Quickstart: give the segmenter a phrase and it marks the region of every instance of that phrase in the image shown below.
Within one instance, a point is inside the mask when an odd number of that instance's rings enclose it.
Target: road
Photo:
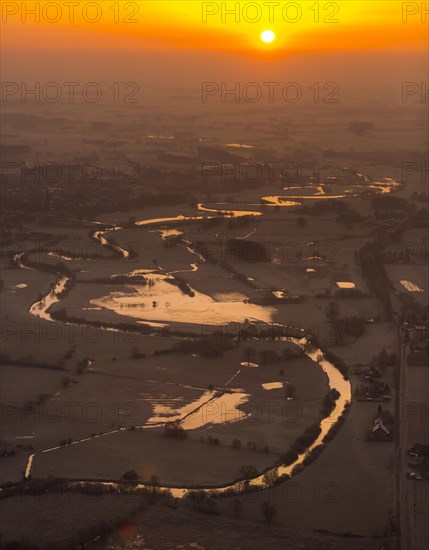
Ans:
[[[396,415],[398,429],[395,441],[395,470],[396,474],[395,483],[396,517],[399,525],[400,533],[400,550],[411,550],[412,548],[410,539],[411,535],[410,522],[409,523],[410,516],[408,506],[405,499],[404,491],[408,485],[405,483],[406,469],[407,419],[405,415],[407,379],[407,343],[403,341],[403,334],[400,326],[398,324],[397,329],[397,333],[399,364],[399,375],[398,379],[396,403]]]
[[[427,550],[427,537],[424,533],[427,528],[427,493],[428,480],[416,481],[407,479],[407,471],[411,470],[407,462],[407,450],[415,441],[409,441],[409,434],[411,421],[415,425],[422,422],[421,407],[425,405],[425,398],[417,395],[407,395],[408,390],[414,393],[409,377],[411,376],[410,367],[407,363],[407,358],[409,350],[409,344],[403,340],[403,334],[398,326],[398,354],[400,359],[397,397],[395,405],[398,429],[395,441],[395,484],[396,516],[400,530],[400,550]],[[424,431],[427,425],[423,420],[422,427]]]

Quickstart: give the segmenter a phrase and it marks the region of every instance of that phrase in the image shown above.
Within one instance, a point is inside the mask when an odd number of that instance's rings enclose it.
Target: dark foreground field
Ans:
[[[112,550],[129,548],[159,550],[193,549],[198,550],[278,550],[282,549],[299,550],[359,550],[380,549],[382,542],[364,538],[346,538],[320,534],[315,532],[295,531],[275,526],[201,514],[187,510],[180,510],[172,511],[154,507],[147,512],[137,517],[135,523],[138,533],[141,537],[140,541],[128,546],[118,536],[112,537],[108,543],[99,548],[105,550]]]
[[[383,540],[332,535],[309,531],[290,530],[275,524],[268,525],[264,522],[252,522],[223,515],[212,515],[194,510],[189,504],[181,503],[176,507],[169,501],[159,497],[152,505],[147,498],[131,495],[119,495],[112,493],[101,496],[66,493],[59,494],[16,496],[1,500],[1,549],[68,550],[74,548],[91,548],[95,550],[118,550],[123,549],[152,550],[265,550],[269,549],[312,550],[373,550],[394,548]],[[102,538],[98,535],[103,532],[112,534]],[[26,523],[25,533],[22,528],[24,519]]]

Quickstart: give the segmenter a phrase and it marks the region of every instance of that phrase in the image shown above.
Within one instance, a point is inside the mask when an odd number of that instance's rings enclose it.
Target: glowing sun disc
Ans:
[[[266,43],[270,43],[274,41],[275,37],[275,35],[273,31],[270,30],[266,30],[261,33],[261,40]]]

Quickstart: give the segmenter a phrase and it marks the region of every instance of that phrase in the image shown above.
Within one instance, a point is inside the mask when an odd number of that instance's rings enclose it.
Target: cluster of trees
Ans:
[[[137,483],[139,479],[139,474],[134,470],[127,470],[121,477],[121,481],[132,483]]]
[[[175,352],[174,351],[174,350],[170,348],[165,348],[167,349],[158,349],[153,351],[153,355],[167,355]]]
[[[258,476],[258,472],[255,466],[251,465],[244,465],[239,468],[239,472],[241,476],[244,480],[245,482],[249,482],[252,479]]]
[[[180,235],[173,235],[166,237],[164,241],[163,246],[167,248],[171,248],[176,246],[181,242],[183,238],[182,234],[178,234]]]
[[[64,357],[64,361],[70,360],[73,356],[75,352],[76,348],[76,344],[72,344],[74,345],[65,353]]]
[[[165,279],[165,282],[177,286],[182,292],[190,297],[194,297],[195,295],[194,291],[191,288],[185,280],[179,277],[175,276],[173,277],[169,277]]]
[[[340,307],[338,303],[334,302],[330,302],[325,309],[325,315],[328,321],[328,323],[317,328],[318,332],[310,334],[311,340],[317,343],[329,345],[336,345],[343,344],[346,337],[349,336],[356,338],[364,334],[366,327],[366,321],[360,317],[356,316],[344,317],[340,317]]]
[[[126,332],[132,332],[146,334],[153,332],[154,328],[147,325],[123,322],[117,323],[111,323],[106,321],[88,320],[84,317],[80,317],[68,315],[67,311],[63,307],[50,312],[51,317],[56,320],[62,322],[68,322],[73,324],[93,326],[103,328],[114,328]],[[159,331],[165,334],[170,334],[169,330],[164,328]]]
[[[165,424],[164,431],[165,435],[168,437],[180,439],[186,438],[187,436],[186,430],[181,426],[180,425],[179,421],[174,421],[172,422],[168,422]]]
[[[303,434],[297,437],[295,441],[291,446],[291,450],[298,454],[302,454],[310,445],[312,445],[319,435],[321,431],[321,427],[317,424],[313,424],[305,430]]]
[[[247,441],[246,446],[247,450],[254,451],[261,451],[267,453],[271,452],[270,451],[268,446],[265,446],[259,450],[256,442],[252,441]],[[221,445],[221,441],[217,437],[213,437],[210,435],[205,439],[203,435],[200,438],[201,441],[209,444],[216,445]],[[232,441],[231,446],[236,449],[241,449],[243,445],[241,440],[235,437]]]
[[[365,320],[357,316],[351,316],[349,317],[344,317],[339,320],[339,328],[340,344],[342,341],[342,335],[346,334],[350,335],[354,337],[359,337],[365,332],[366,324]]]
[[[25,265],[36,270],[66,277],[67,280],[65,282],[62,291],[55,293],[59,299],[64,298],[70,291],[73,287],[75,283],[75,274],[71,270],[64,262],[60,262],[53,264],[42,262],[37,261],[33,259],[27,254],[23,256],[23,262],[25,256]],[[56,286],[52,283],[51,287],[52,289]],[[40,300],[42,297],[40,295]]]
[[[76,362],[76,374],[82,374],[85,370],[93,361],[94,360],[87,358],[89,357],[85,357]]]
[[[145,358],[146,356],[146,354],[140,350],[137,346],[133,346],[130,356],[133,359],[138,359]]]
[[[351,207],[350,207],[345,210],[340,211],[337,216],[336,221],[338,223],[343,223],[346,229],[353,229],[353,224],[357,222],[361,222],[364,218],[358,211]]]
[[[363,276],[368,280],[371,287],[383,306],[389,318],[392,316],[392,309],[389,292],[391,287],[391,283],[388,277],[382,262],[382,251],[380,246],[374,243],[366,243],[359,251],[359,258]]]
[[[340,395],[340,394],[336,388],[331,388],[328,392],[323,398],[321,407],[320,412],[320,418],[322,419],[328,417],[335,408],[335,404]]]
[[[69,386],[74,380],[71,378],[67,376],[65,376],[64,378],[63,376],[61,383],[63,388],[65,388]]]
[[[16,453],[15,449],[6,449],[4,448],[0,450],[0,457],[12,457],[16,455]]]
[[[3,488],[0,498],[7,498],[22,494],[42,496],[49,493],[62,494],[68,494],[72,491],[86,495],[102,496],[106,494],[113,494],[117,492],[117,488],[113,485],[101,485],[96,482],[92,481],[81,482],[77,483],[66,479],[53,476],[49,476],[46,478],[35,478],[27,479],[18,484],[14,483],[6,483]],[[119,491],[142,496],[147,496],[151,491],[145,488],[121,487]]]
[[[147,285],[151,286],[147,278],[141,275],[132,276],[125,274],[115,275],[111,277],[103,277],[87,280],[86,283],[116,284],[120,285],[127,284],[140,285],[144,286]]]
[[[334,438],[344,423],[350,407],[350,403],[346,403],[344,409],[344,410],[335,423],[330,428],[323,438],[321,443],[312,448],[312,450],[306,454],[302,462],[301,462],[294,467],[292,471],[292,475],[295,475],[302,471],[305,467],[312,463],[322,452],[326,446],[326,444]],[[290,451],[281,457],[285,459],[285,465],[291,464],[297,459],[297,455]]]
[[[223,345],[217,338],[204,338],[196,340],[181,340],[174,348],[177,352],[188,354],[194,354],[206,357],[213,358],[222,356],[225,350],[227,350],[230,346],[224,340]]]
[[[399,294],[399,298],[401,302],[401,313],[399,318],[400,322],[405,322],[426,325],[428,324],[429,316],[429,305],[427,304],[424,305],[416,301],[416,300],[412,293],[408,292],[403,292]]]
[[[325,444],[332,440],[339,430],[344,423],[345,421],[350,408],[350,404],[351,403],[347,402],[344,407],[342,414],[338,417],[336,421],[331,427],[322,440],[323,444]]]
[[[327,350],[324,353],[325,358],[333,364],[334,364],[336,369],[340,371],[343,376],[344,379],[347,380],[349,379],[348,372],[348,367],[344,360],[339,357],[331,351]]]
[[[261,350],[258,352],[254,347],[248,346],[244,351],[244,357],[247,362],[256,362],[262,364],[269,364],[281,361],[286,361],[300,357],[303,355],[303,351],[297,347],[293,349],[289,347],[285,347],[282,351],[280,356],[275,350],[267,349]]]
[[[429,306],[427,305],[423,307],[422,305],[418,303],[408,294],[404,295],[408,300],[402,300],[402,312],[398,319],[400,323],[406,322],[428,326],[429,320]]]
[[[390,366],[397,366],[399,361],[398,355],[394,352],[387,352],[385,348],[383,348],[378,355],[373,357],[372,363],[380,367],[380,368],[384,368]]]
[[[321,213],[328,212],[336,213],[338,216],[343,215],[349,211],[349,210],[353,210],[348,203],[342,200],[334,199],[329,199],[325,200],[319,201],[314,201],[312,205],[307,204],[299,209],[300,214],[317,215]]]
[[[214,514],[219,514],[217,507],[216,500],[217,495],[215,493],[211,494],[203,491],[190,491],[186,498],[190,500],[193,508],[205,513]],[[274,520],[277,515],[277,510],[276,506],[268,501],[261,502],[261,512],[267,523],[270,524]],[[231,501],[231,510],[232,514],[235,518],[239,518],[242,516],[243,506],[241,499],[236,495]]]
[[[402,246],[400,250],[393,250],[389,249],[382,252],[382,259],[383,263],[391,264],[398,263],[414,263],[415,259],[412,257],[416,254],[415,250],[407,249],[405,246],[405,250]]]
[[[302,453],[303,453],[314,443],[321,432],[321,428],[319,424],[314,424],[306,429],[302,435],[297,437],[295,441],[287,452],[281,455],[281,460],[284,465],[288,466],[294,463]],[[329,415],[335,405],[335,401],[340,396],[336,389],[331,389],[330,391],[324,399],[321,410],[321,416],[324,418]],[[321,446],[317,445],[312,451],[316,452],[316,457],[318,451],[314,451]],[[325,436],[323,441],[327,440],[327,436]],[[305,462],[308,458],[307,456],[303,462]],[[340,422],[341,417],[340,415],[338,422]],[[333,428],[332,427],[329,433],[331,432]]]
[[[335,291],[334,295],[337,297],[342,298],[356,298],[364,296],[365,294],[361,289],[357,288],[340,288]]]
[[[407,199],[396,196],[390,195],[382,195],[373,197],[371,201],[371,205],[374,210],[383,211],[400,211],[405,212],[410,209],[410,204]]]
[[[204,441],[212,445],[220,445],[220,441],[219,438],[209,435],[208,437],[207,435],[207,439],[203,439],[205,438],[202,436],[201,437],[201,441],[204,442]]]
[[[216,496],[217,498],[216,492],[211,493],[203,490],[192,490],[187,492],[186,497],[185,495],[186,500],[190,501],[193,509],[198,511],[212,515],[216,515],[220,513],[217,506]]]
[[[74,273],[70,269],[64,262],[50,263],[43,262],[37,261],[31,258],[31,254],[27,253],[22,258],[23,263],[28,267],[30,267],[40,271],[51,273],[56,275],[59,273],[69,278],[74,279]]]
[[[58,364],[54,364],[48,363],[44,361],[36,361],[33,355],[28,355],[17,358],[12,358],[8,353],[2,352],[4,353],[0,353],[0,362],[3,364],[13,365],[20,366],[25,366],[39,368],[54,370],[65,370],[65,366]]]
[[[67,278],[65,282],[64,283],[62,290],[58,292],[56,292],[56,295],[58,299],[64,299],[73,287],[75,282],[74,276],[73,278]]]
[[[24,411],[31,411],[35,410],[36,407],[42,405],[52,396],[46,393],[42,393],[37,396],[37,398],[33,400],[29,399],[24,401],[24,405],[23,407]]]

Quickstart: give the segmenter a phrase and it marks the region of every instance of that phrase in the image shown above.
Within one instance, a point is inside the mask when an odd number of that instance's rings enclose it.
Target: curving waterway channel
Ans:
[[[295,467],[303,462],[308,453],[321,444],[338,419],[344,412],[351,399],[351,385],[331,362],[327,360],[322,351],[303,338],[282,337],[282,339],[296,345],[315,363],[325,372],[331,389],[335,388],[339,394],[334,413],[320,421],[321,432],[316,439],[291,465],[275,466],[270,470],[280,475],[291,475]],[[204,218],[225,218],[245,216],[262,216],[263,212],[250,210],[240,210],[225,208],[223,204],[208,207],[200,203],[197,210],[214,213],[214,216],[181,216],[140,220],[136,222],[135,226],[159,231],[162,237],[182,234],[179,230],[170,228],[176,222],[200,221]],[[206,426],[200,419],[196,420],[196,414],[204,404],[213,399],[226,399],[237,408],[246,401],[247,396],[238,390],[225,389],[221,392],[207,392],[194,403],[194,407],[189,406],[175,419],[186,429],[195,429]],[[45,296],[32,303],[28,313],[48,321],[54,321],[48,312],[51,306],[59,301],[71,279],[60,273],[57,281]],[[114,250],[124,258],[129,257],[129,252],[106,237],[110,232],[122,229],[121,227],[95,222],[103,228],[93,231],[92,236],[102,245]],[[222,492],[242,489],[242,482],[236,482],[221,486],[210,485],[199,490],[216,491]],[[39,453],[55,452],[63,447],[55,446],[40,451],[29,456],[25,472],[25,478],[30,477],[33,463]],[[149,419],[145,425],[137,427],[141,429],[148,429],[165,425],[167,421],[163,419],[162,414]],[[163,485],[162,488],[169,489],[175,498],[182,498],[192,487],[176,487]],[[82,444],[92,439],[111,435],[128,428],[117,428],[92,437],[88,437],[72,442],[72,444]],[[198,263],[205,262],[204,258],[191,248],[191,243],[183,240],[182,243],[189,251],[198,256],[198,262],[191,265],[191,271],[198,269]],[[263,473],[250,480],[246,485],[254,488],[265,487]],[[287,200],[273,200],[279,197],[266,197],[273,205],[294,206],[299,203]],[[17,265],[23,269],[29,268],[25,263],[25,255],[20,254],[15,257]],[[115,481],[94,482],[94,483],[115,485]],[[283,199],[303,199],[303,196],[291,196]],[[139,484],[138,488],[150,487],[149,485]],[[245,417],[244,412],[240,419]]]

